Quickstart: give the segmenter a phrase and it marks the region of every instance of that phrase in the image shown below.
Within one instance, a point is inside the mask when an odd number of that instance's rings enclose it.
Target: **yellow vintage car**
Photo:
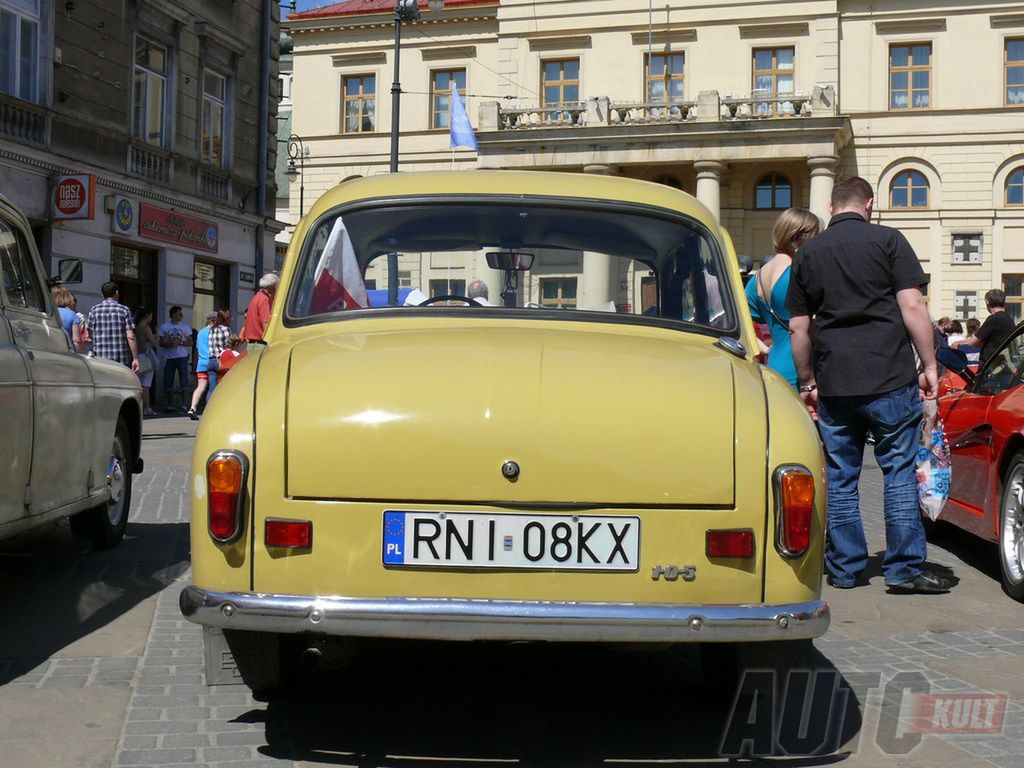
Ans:
[[[281,666],[301,657],[311,665],[339,659],[354,638],[703,644],[707,659],[742,658],[760,649],[773,659],[827,631],[830,610],[821,597],[824,520],[821,449],[813,425],[791,386],[753,361],[757,348],[731,240],[700,202],[670,187],[626,179],[573,174],[466,171],[388,175],[345,182],[325,194],[301,221],[293,238],[266,337],[218,388],[197,433],[193,468],[191,544],[194,582],[180,594],[181,612],[205,627],[208,644],[227,642],[243,680],[260,693],[278,684]],[[455,264],[477,280],[429,299],[408,290]],[[228,652],[220,646],[207,653],[209,681]]]

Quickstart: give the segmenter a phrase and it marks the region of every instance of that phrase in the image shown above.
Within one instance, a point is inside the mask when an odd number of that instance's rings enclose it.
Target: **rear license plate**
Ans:
[[[613,516],[535,515],[385,511],[383,526],[383,563],[387,566],[407,566],[424,567],[638,571],[640,523],[639,517]]]

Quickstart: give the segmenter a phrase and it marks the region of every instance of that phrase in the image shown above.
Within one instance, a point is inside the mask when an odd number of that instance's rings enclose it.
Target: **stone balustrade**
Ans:
[[[205,165],[201,165],[198,170],[198,191],[201,195],[224,201],[228,200],[230,196],[230,174],[220,169]]]
[[[6,138],[22,143],[44,147],[47,142],[47,134],[48,112],[44,107],[0,93],[0,137]]]
[[[143,178],[163,183],[169,183],[171,176],[172,159],[169,151],[146,145],[131,143],[128,149],[128,173]]]
[[[743,97],[735,97],[728,93],[723,97],[716,91],[701,91],[697,100],[669,104],[649,102],[613,102],[606,97],[591,97],[584,102],[552,108],[528,107],[506,107],[497,101],[481,103],[479,114],[479,131],[524,130],[543,128],[633,125],[672,123],[802,118],[814,116],[835,116],[835,94],[833,86],[815,86],[810,94],[799,92],[783,96],[768,96],[755,92]]]

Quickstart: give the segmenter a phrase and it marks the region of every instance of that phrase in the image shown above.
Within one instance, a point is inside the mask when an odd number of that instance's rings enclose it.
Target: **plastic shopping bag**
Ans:
[[[916,461],[916,476],[921,510],[933,521],[938,518],[949,496],[951,477],[950,449],[944,433],[943,424],[937,413],[928,414],[926,409],[925,417],[922,422],[922,433]]]

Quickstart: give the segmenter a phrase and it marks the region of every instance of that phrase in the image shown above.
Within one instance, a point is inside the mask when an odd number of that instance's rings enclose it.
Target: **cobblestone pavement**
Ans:
[[[5,768],[49,766],[201,766],[234,767],[338,765],[467,768],[471,765],[578,766],[617,763],[637,767],[662,762],[690,765],[719,764],[730,707],[710,702],[693,649],[643,653],[608,648],[378,643],[364,649],[349,668],[297,678],[297,693],[267,704],[254,701],[245,687],[205,685],[201,631],[178,614],[177,595],[187,579],[187,493],[193,422],[166,417],[146,423],[146,472],[136,480],[129,537],[116,550],[89,553],[65,526],[3,544],[0,556],[0,764]],[[847,695],[808,699],[813,722],[831,724],[824,755],[799,757],[795,765],[908,766],[1024,766],[1024,609],[1001,594],[994,549],[949,529],[933,535],[930,560],[953,569],[962,582],[946,597],[885,595],[876,566],[870,585],[846,592],[825,588],[833,609],[833,629],[814,643],[821,686],[835,679]],[[1008,696],[1001,731],[986,735],[924,735],[910,754],[893,754],[912,745],[902,729],[888,732],[894,710],[883,691],[893,679],[926,686],[933,693],[974,691]],[[866,524],[872,546],[881,549],[880,476],[872,463],[862,481]],[[771,759],[755,759],[746,764],[770,765]]]

